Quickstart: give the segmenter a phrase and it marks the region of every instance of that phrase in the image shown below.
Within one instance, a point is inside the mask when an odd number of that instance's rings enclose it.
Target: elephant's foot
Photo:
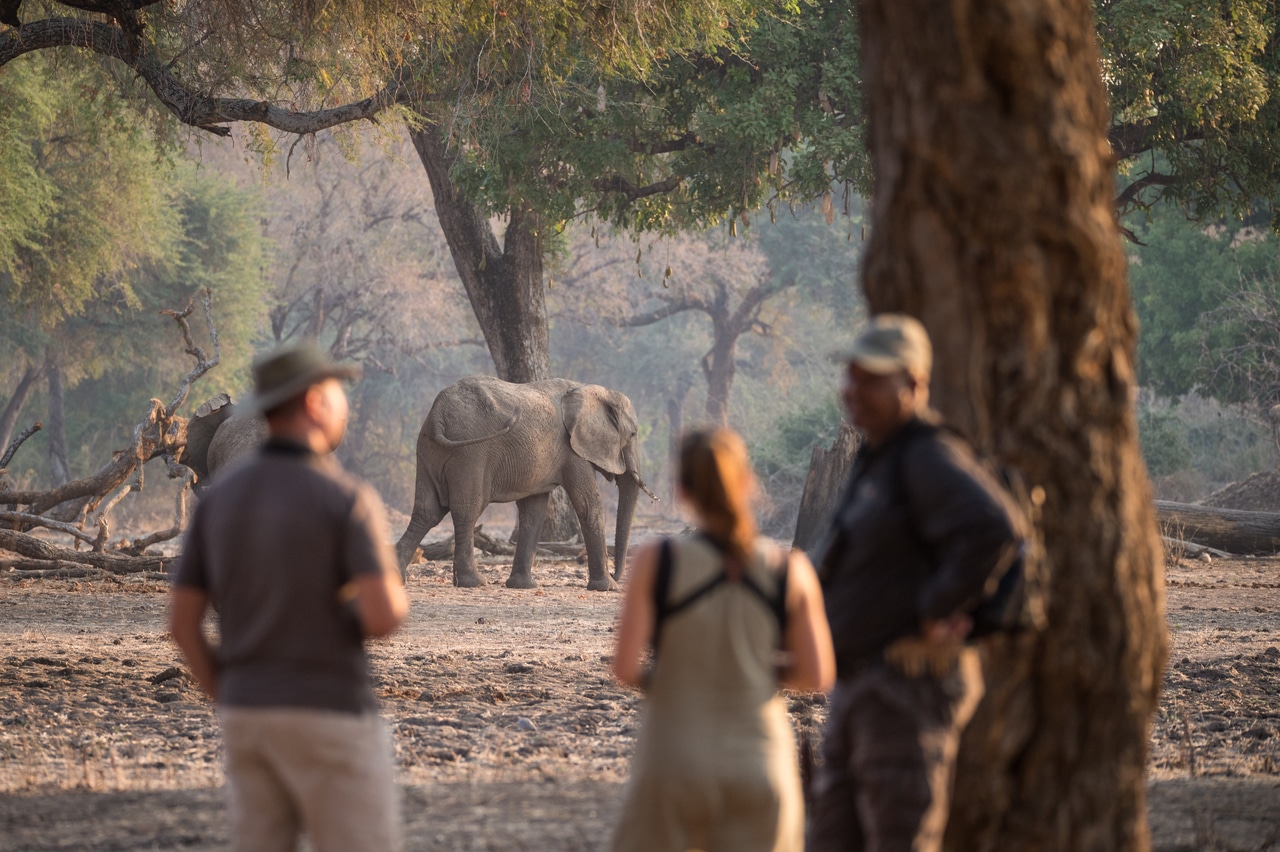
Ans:
[[[587,587],[590,591],[616,591],[620,588],[613,578],[607,574],[603,576],[590,578]]]
[[[513,572],[506,581],[506,587],[516,589],[534,589],[539,586],[529,573],[515,573]]]
[[[455,569],[453,579],[455,587],[464,588],[475,588],[483,585],[482,579],[474,569],[466,570]]]

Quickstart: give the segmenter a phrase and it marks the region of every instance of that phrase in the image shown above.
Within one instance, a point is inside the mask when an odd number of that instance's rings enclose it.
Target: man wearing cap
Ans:
[[[927,405],[932,352],[924,327],[910,316],[889,314],[876,317],[841,357],[846,366],[841,395],[849,418],[865,439],[833,515],[831,534],[817,558],[837,660],[837,683],[830,697],[828,723],[823,745],[824,762],[816,777],[807,848],[812,852],[867,850],[877,852],[929,852],[940,849],[948,812],[954,763],[959,737],[984,690],[976,651],[963,645],[972,623],[966,614],[981,597],[988,579],[1011,562],[1019,544],[1013,511],[1000,487],[976,460],[966,442],[939,427],[937,416]]]
[[[217,704],[225,743],[232,844],[234,850],[293,850],[304,828],[317,851],[400,849],[400,824],[389,738],[377,711],[363,639],[392,633],[407,614],[407,600],[386,534],[384,509],[373,488],[343,472],[331,455],[344,435],[349,406],[341,380],[358,376],[356,368],[333,363],[312,343],[282,348],[254,362],[255,393],[247,405],[266,415],[270,437],[258,456],[221,479],[200,502],[187,531],[173,580],[168,627],[197,681]],[[201,626],[210,605],[217,612],[219,641],[212,645]]]

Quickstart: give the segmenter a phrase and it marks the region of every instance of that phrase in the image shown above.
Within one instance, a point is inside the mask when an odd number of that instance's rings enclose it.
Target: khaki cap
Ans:
[[[255,391],[244,404],[247,408],[261,412],[266,412],[290,400],[312,385],[329,378],[356,379],[362,374],[358,365],[339,364],[331,360],[314,341],[308,340],[295,344],[288,344],[256,358],[252,366],[255,385]]]
[[[927,332],[919,321],[906,314],[889,313],[875,316],[847,349],[836,354],[837,359],[847,363],[851,362],[872,373],[886,375],[905,370],[920,378],[929,378],[932,365],[932,348]]]

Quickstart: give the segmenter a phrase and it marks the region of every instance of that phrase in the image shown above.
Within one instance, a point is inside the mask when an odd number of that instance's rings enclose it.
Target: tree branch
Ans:
[[[699,137],[693,132],[689,131],[674,139],[659,142],[647,143],[632,139],[628,144],[629,149],[634,153],[653,155],[669,153],[686,150],[698,143]]]
[[[37,422],[30,427],[22,432],[9,446],[0,458],[0,470],[3,470],[8,464],[17,450],[23,443],[33,435],[43,429],[43,423]]]
[[[637,187],[629,181],[617,175],[606,178],[600,178],[593,182],[593,188],[602,193],[616,193],[624,195],[630,203],[641,198],[673,191],[680,186],[683,181],[682,177],[673,175],[662,181],[657,182],[644,187]]]
[[[670,301],[663,307],[647,313],[616,319],[607,320],[610,324],[620,327],[639,327],[654,324],[676,314],[692,310],[705,310],[705,306],[694,300],[684,299],[677,301]]]
[[[327,109],[308,111],[284,109],[268,102],[242,98],[228,98],[199,95],[188,90],[152,51],[132,51],[128,36],[121,28],[101,22],[67,18],[49,18],[0,33],[0,67],[26,53],[56,47],[80,47],[117,60],[134,69],[162,103],[183,123],[223,136],[231,132],[224,124],[239,121],[257,122],[289,133],[310,134],[331,127],[363,119],[374,121],[377,114],[409,99],[409,87],[398,77],[371,97],[360,101]],[[414,96],[420,100],[426,97],[419,93]]]
[[[1122,215],[1128,210],[1130,206],[1136,203],[1139,195],[1144,190],[1153,186],[1173,186],[1182,183],[1182,179],[1175,176],[1156,173],[1149,173],[1130,183],[1117,197],[1115,203],[1116,210]]]

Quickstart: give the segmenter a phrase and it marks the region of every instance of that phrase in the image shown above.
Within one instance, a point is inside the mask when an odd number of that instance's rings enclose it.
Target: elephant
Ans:
[[[265,419],[256,413],[238,411],[228,394],[220,393],[200,406],[188,422],[186,444],[178,462],[191,468],[197,475],[196,489],[198,494],[207,487],[218,470],[224,469],[248,457],[267,440],[267,428]]]
[[[454,527],[453,583],[461,588],[481,585],[475,565],[473,547],[475,522],[490,502],[515,502],[519,513],[513,567],[505,585],[511,588],[537,588],[530,569],[553,488],[563,485],[578,518],[586,546],[589,574],[588,589],[615,590],[625,562],[633,512],[641,489],[654,498],[637,470],[637,419],[630,400],[623,394],[600,386],[556,378],[519,385],[484,376],[464,378],[437,395],[418,435],[414,505],[408,527],[395,547],[402,573],[423,536],[450,513]],[[602,499],[595,477],[597,471],[618,485],[619,497],[615,537],[615,567],[612,578],[607,571]]]

